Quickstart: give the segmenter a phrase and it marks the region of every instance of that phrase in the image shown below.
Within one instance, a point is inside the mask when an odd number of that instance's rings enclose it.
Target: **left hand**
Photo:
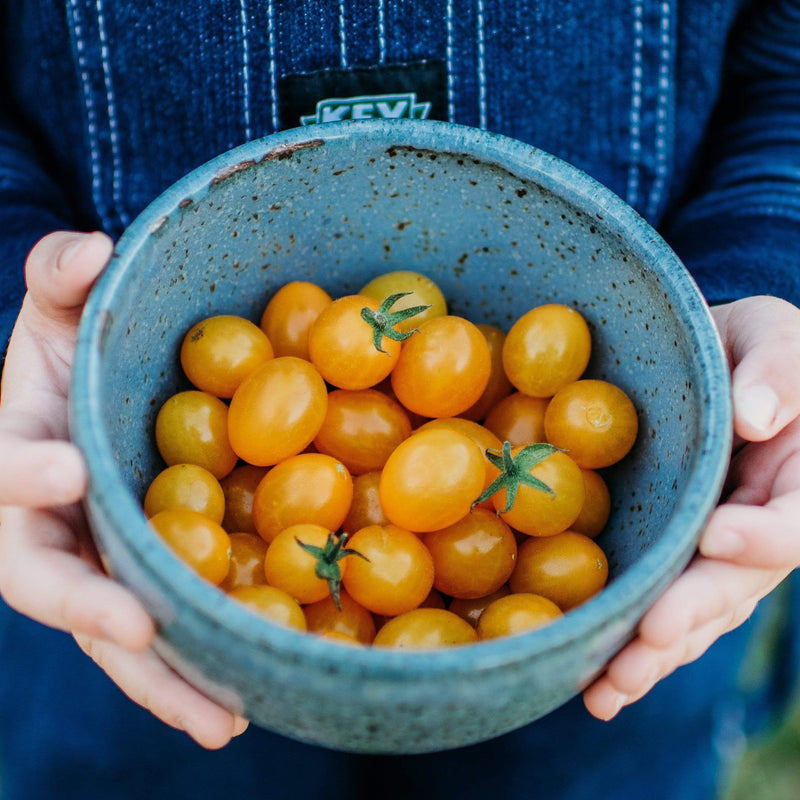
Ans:
[[[613,658],[603,675],[584,691],[584,703],[591,714],[604,721],[613,718],[622,707],[642,698],[656,683],[679,667],[700,657],[719,637],[743,623],[763,598],[800,564],[800,309],[774,297],[752,297],[711,309],[731,368],[734,415],[734,452],[721,501],[699,539],[699,552],[686,570],[651,607],[640,622],[635,639]]]

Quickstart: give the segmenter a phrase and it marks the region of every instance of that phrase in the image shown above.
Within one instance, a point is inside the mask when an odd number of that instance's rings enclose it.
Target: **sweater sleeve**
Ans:
[[[720,303],[755,294],[773,294],[800,305],[800,0],[778,0],[753,4],[734,31],[729,48],[726,85],[708,136],[705,157],[692,192],[662,232],[682,259],[710,303]]]

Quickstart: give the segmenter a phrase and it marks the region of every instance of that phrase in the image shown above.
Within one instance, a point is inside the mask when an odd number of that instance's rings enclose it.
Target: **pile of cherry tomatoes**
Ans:
[[[507,332],[450,314],[441,291],[429,278],[412,271],[381,274],[357,294],[333,298],[316,284],[296,281],[284,285],[267,301],[260,323],[224,314],[201,320],[185,333],[180,355],[182,370],[194,388],[171,396],[158,411],[155,442],[167,467],[153,479],[143,500],[144,512],[159,535],[198,574],[273,622],[353,644],[429,649],[519,633],[550,622],[599,592],[608,580],[608,560],[595,539],[610,517],[610,495],[600,471],[628,454],[637,436],[637,411],[628,396],[612,383],[584,378],[592,347],[590,328],[578,310],[556,303],[535,307],[517,319]]]

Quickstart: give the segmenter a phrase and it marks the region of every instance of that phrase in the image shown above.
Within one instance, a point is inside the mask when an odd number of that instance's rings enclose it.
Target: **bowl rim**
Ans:
[[[722,346],[708,308],[688,270],[654,228],[620,197],[578,168],[534,146],[503,135],[451,123],[427,120],[367,120],[355,122],[338,122],[287,130],[245,143],[207,161],[166,189],[131,222],[116,244],[113,258],[93,287],[82,314],[76,345],[69,408],[71,437],[86,456],[89,476],[88,507],[94,506],[115,525],[125,545],[151,573],[150,577],[228,634],[293,659],[332,665],[340,672],[401,676],[410,682],[424,676],[471,672],[527,660],[542,652],[558,650],[608,624],[614,615],[628,613],[646,596],[662,590],[690,559],[702,528],[716,505],[727,469],[732,440],[732,414],[729,373]],[[694,324],[686,331],[702,368],[700,415],[705,437],[690,470],[691,479],[661,537],[639,560],[608,584],[600,594],[567,614],[570,623],[552,625],[519,635],[463,647],[413,652],[380,648],[352,648],[276,625],[253,614],[193,573],[165,546],[148,546],[147,540],[155,538],[134,495],[124,485],[104,428],[94,423],[102,414],[102,346],[114,298],[143,242],[163,227],[189,198],[196,200],[211,192],[216,181],[244,167],[322,144],[334,143],[362,147],[369,146],[417,148],[479,159],[558,193],[578,209],[601,213],[604,225],[624,233],[627,243],[670,290],[673,306]]]

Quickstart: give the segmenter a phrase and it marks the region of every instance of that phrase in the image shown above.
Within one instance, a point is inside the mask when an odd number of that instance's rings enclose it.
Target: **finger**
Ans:
[[[37,243],[31,251],[26,262],[26,278],[31,300],[36,308],[44,317],[65,321],[74,321],[79,316],[91,286],[110,258],[113,248],[112,240],[101,231],[88,234],[59,231],[46,236]]]
[[[87,561],[79,557],[80,548],[77,536],[56,513],[15,508],[5,508],[0,528],[0,591],[7,603],[21,613],[43,624],[62,630],[110,640],[130,650],[141,650],[149,646],[155,634],[154,623],[141,603],[127,589],[103,575]]]
[[[76,640],[84,652],[94,660],[131,700],[148,710],[171,727],[187,732],[199,745],[209,749],[217,749],[226,745],[232,737],[243,732],[247,726],[246,721],[221,707],[185,682],[151,650],[132,653],[114,643],[77,634]]]
[[[728,305],[718,312],[732,367],[732,391],[734,410],[734,427],[737,434],[750,441],[763,441],[772,437],[800,413],[800,309],[789,303],[774,297],[756,297]]]

